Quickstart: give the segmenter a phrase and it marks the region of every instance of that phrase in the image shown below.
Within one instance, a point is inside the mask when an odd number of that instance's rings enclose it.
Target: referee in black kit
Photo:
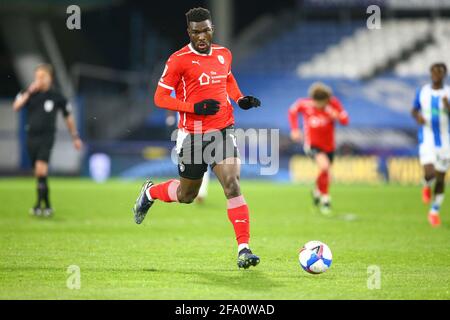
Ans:
[[[13,105],[14,111],[18,111],[22,108],[27,109],[26,134],[26,140],[27,148],[37,181],[37,202],[31,210],[32,215],[50,217],[53,213],[49,198],[49,191],[47,179],[48,173],[48,164],[54,142],[56,127],[57,115],[59,110],[62,112],[68,129],[72,137],[74,146],[79,151],[82,147],[82,142],[77,131],[74,118],[71,113],[71,108],[66,98],[52,86],[53,80],[53,67],[47,63],[36,66],[34,80],[25,92],[23,91],[17,95]]]

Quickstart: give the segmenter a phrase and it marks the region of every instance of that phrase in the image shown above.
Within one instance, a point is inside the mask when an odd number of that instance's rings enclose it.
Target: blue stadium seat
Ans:
[[[255,54],[248,57],[235,66],[235,72],[242,72],[251,71],[262,72],[274,71],[281,72],[295,72],[295,69],[298,64],[311,58],[316,54],[323,51],[332,44],[339,42],[342,37],[352,34],[356,28],[364,23],[362,21],[345,24],[334,22],[309,22],[305,21],[299,23],[293,28],[276,39],[260,48]]]

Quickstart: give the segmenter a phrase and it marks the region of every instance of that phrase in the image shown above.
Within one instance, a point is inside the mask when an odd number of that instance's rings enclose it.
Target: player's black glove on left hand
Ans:
[[[212,99],[206,99],[194,104],[194,110],[195,114],[200,115],[213,115],[217,113],[219,111],[220,107],[220,102],[217,101]]]
[[[260,100],[255,97],[251,96],[244,96],[244,97],[238,100],[238,104],[241,109],[247,110],[254,107],[259,107],[261,104]]]

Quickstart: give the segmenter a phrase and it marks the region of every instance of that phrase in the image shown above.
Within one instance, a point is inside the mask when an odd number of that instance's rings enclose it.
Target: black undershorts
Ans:
[[[234,126],[230,126],[221,130],[198,134],[188,133],[179,128],[177,139],[178,169],[180,177],[194,180],[203,178],[204,173],[207,171],[208,165],[212,168],[217,164],[228,158],[239,158],[239,153],[234,130]]]

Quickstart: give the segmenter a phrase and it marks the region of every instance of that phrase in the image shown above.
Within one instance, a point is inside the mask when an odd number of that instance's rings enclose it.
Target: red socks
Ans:
[[[234,198],[228,199],[227,205],[228,217],[234,228],[238,245],[243,245],[244,247],[248,247],[249,237],[249,212],[248,207],[243,196],[242,195]],[[180,183],[179,180],[173,179],[150,187],[146,192],[147,197],[152,201],[157,199],[166,202],[178,202],[177,194],[177,190]]]
[[[329,171],[327,170],[322,170],[317,178],[316,183],[317,188],[320,192],[323,195],[327,195],[329,191],[329,186],[330,180]]]
[[[248,207],[243,196],[242,195],[237,197],[229,199],[227,203],[228,213],[228,217],[230,221],[233,225],[238,245],[244,244],[248,244],[250,235],[249,234],[249,212]]]
[[[149,200],[154,200],[158,199],[164,202],[178,202],[177,194],[177,190],[180,183],[180,180],[172,179],[167,181],[153,186],[146,190],[146,194]]]

